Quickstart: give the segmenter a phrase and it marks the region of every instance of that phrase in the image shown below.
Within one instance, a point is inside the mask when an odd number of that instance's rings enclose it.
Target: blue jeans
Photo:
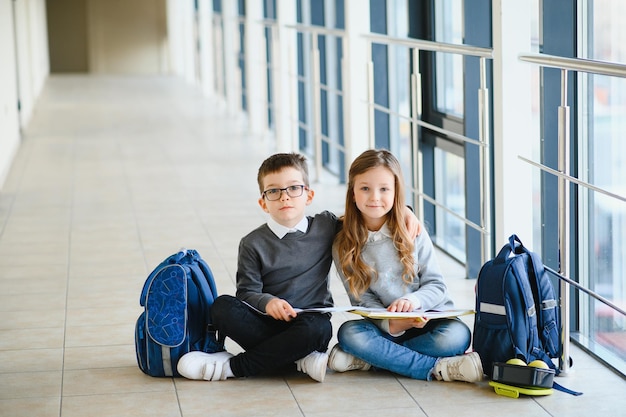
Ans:
[[[401,336],[395,337],[383,331],[371,321],[366,319],[361,319],[344,322],[338,332],[338,339],[340,347],[346,352],[363,360],[375,367],[387,370],[408,377],[421,380],[431,380],[433,367],[439,358],[460,355],[466,351],[470,344],[471,336],[470,329],[460,319],[439,319],[429,321],[424,328],[420,329],[415,328],[408,330]]]

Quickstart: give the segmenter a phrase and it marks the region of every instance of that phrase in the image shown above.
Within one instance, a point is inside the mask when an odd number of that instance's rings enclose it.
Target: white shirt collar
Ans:
[[[381,228],[377,231],[369,231],[368,234],[368,242],[372,242],[376,241],[381,240],[385,237],[392,238],[392,235],[390,230],[387,224],[387,222],[385,222]]]
[[[280,224],[270,217],[267,224],[271,231],[281,240],[286,234],[291,232],[300,231],[306,233],[308,229],[308,219],[305,215],[298,224],[296,224],[294,228],[290,228]]]

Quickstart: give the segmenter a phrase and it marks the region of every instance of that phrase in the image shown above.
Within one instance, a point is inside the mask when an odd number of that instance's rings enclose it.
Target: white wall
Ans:
[[[533,227],[532,218],[533,210],[532,177],[534,168],[519,159],[518,154],[532,159],[532,142],[535,136],[532,130],[531,97],[531,68],[529,64],[520,61],[518,55],[531,52],[530,0],[517,1],[499,0],[493,2],[493,47],[494,51],[493,70],[493,83],[494,87],[492,108],[494,120],[493,144],[494,154],[494,180],[495,222],[493,232],[497,248],[506,243],[510,235],[515,233],[527,244],[533,243]]]
[[[243,42],[245,46],[246,56],[245,72],[248,116],[249,126],[251,133],[264,136],[268,131],[267,108],[267,74],[263,65],[266,60],[266,50],[265,28],[261,23],[263,19],[263,3],[248,0],[246,4],[245,29]],[[274,82],[272,86],[276,89],[285,79],[277,78],[279,74],[274,71],[272,75]],[[273,51],[275,59],[283,53],[284,47],[279,51]],[[278,101],[275,97],[274,107],[275,111],[280,108]],[[283,10],[285,3],[280,3],[279,12]],[[275,113],[274,117],[282,117]]]
[[[231,115],[236,115],[241,113],[241,72],[238,66],[239,36],[238,5],[236,1],[222,1],[222,8],[223,26],[224,34],[222,39],[224,51],[224,72],[225,78],[224,80],[226,92],[226,101],[227,109]]]
[[[280,3],[277,17],[278,25],[278,43],[280,50],[278,58],[278,69],[279,73],[275,75],[280,82],[276,82],[274,97],[277,106],[275,126],[277,145],[277,150],[285,150],[294,151],[298,150],[298,97],[297,90],[298,86],[297,71],[297,33],[286,26],[297,24],[296,9],[296,4],[287,0]]]
[[[344,101],[344,113],[346,128],[345,136],[346,146],[345,158],[348,165],[362,152],[369,147],[369,126],[366,121],[370,118],[368,103],[368,75],[366,67],[369,47],[362,35],[369,33],[370,21],[370,13],[369,2],[361,2],[357,0],[346,0],[345,25],[349,44],[348,51],[344,51],[348,58],[347,79],[344,79],[344,87],[346,94]]]
[[[3,58],[0,62],[0,189],[5,180],[13,158],[19,143],[19,122],[17,108],[17,83],[15,45],[12,4],[14,0],[0,0],[0,54]]]
[[[46,14],[46,0],[29,0],[28,17],[30,37],[31,65],[30,78],[34,97],[38,97],[43,88],[50,71]]]
[[[171,73],[185,78],[189,82],[194,83],[200,75],[196,73],[196,56],[195,43],[194,0],[167,0],[166,6],[167,16],[168,52],[168,61]]]
[[[213,95],[215,92],[215,73],[213,56],[214,52],[213,39],[213,30],[212,21],[213,17],[212,0],[199,0],[198,5],[198,33],[200,46],[199,57],[199,76],[203,91],[207,95]]]
[[[16,42],[17,46],[18,74],[20,109],[20,123],[22,127],[26,126],[30,120],[35,103],[42,89],[49,70],[45,0],[18,0],[14,2]]]
[[[4,182],[20,142],[20,128],[26,126],[30,120],[34,106],[49,72],[46,20],[46,0],[0,0],[0,58],[0,117],[0,190]],[[21,109],[18,113],[18,100]]]

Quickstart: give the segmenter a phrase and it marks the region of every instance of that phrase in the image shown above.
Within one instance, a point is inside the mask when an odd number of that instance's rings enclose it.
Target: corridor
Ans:
[[[46,83],[0,197],[0,310],[4,319],[0,324],[0,417],[202,416],[304,416],[308,417],[401,415],[407,417],[482,416],[561,416],[624,415],[626,382],[572,345],[573,372],[557,382],[585,393],[578,398],[558,392],[546,397],[512,399],[496,395],[488,383],[474,384],[415,381],[383,372],[357,372],[338,374],[329,371],[323,385],[301,374],[211,382],[146,377],[137,367],[134,349],[134,324],[141,310],[138,297],[147,274],[164,258],[182,247],[196,248],[213,269],[219,292],[233,294],[238,240],[267,219],[257,203],[256,171],[263,159],[274,151],[272,139],[249,136],[244,120],[227,114],[222,105],[177,78],[51,75]],[[474,281],[464,279],[462,268],[441,254],[440,260],[457,306],[472,309]],[[345,189],[320,173],[320,181],[311,185],[316,192],[311,214],[326,209],[342,214]],[[331,283],[337,306],[349,303],[338,278]],[[356,316],[341,312],[333,317],[335,335],[340,322]],[[239,348],[229,342],[228,349],[235,354]]]

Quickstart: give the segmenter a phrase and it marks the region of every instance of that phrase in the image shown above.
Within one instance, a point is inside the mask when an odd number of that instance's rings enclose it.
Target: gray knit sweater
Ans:
[[[400,261],[392,239],[388,232],[381,230],[377,240],[367,242],[362,254],[364,261],[378,271],[378,278],[373,280],[370,286],[359,300],[350,294],[348,283],[340,268],[337,268],[340,277],[348,293],[352,305],[385,308],[398,298],[408,299],[421,308],[427,310],[436,309],[451,309],[455,307],[448,293],[437,261],[435,257],[432,241],[424,229],[415,240],[414,256],[416,261],[417,275],[409,286],[402,279],[403,266]],[[333,253],[335,264],[340,265],[335,247]]]
[[[273,297],[283,298],[296,308],[329,307],[334,304],[329,287],[328,276],[332,262],[331,250],[334,238],[340,227],[340,222],[333,213],[325,211],[314,216],[308,216],[309,225],[306,233],[299,232],[289,233],[280,239],[271,231],[267,224],[260,226],[242,239],[239,246],[238,265],[236,276],[237,291],[236,296],[264,313],[267,304]]]

